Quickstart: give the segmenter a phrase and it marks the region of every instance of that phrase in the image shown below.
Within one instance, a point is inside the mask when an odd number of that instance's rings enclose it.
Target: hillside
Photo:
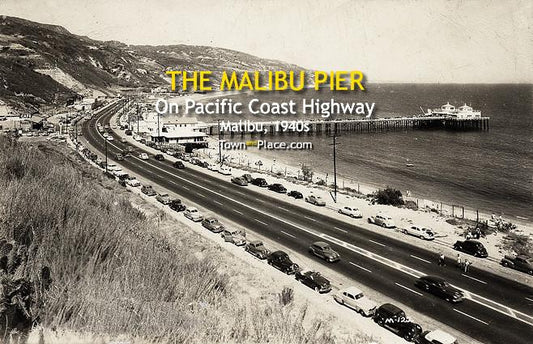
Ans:
[[[99,41],[73,34],[61,26],[42,24],[18,18],[2,16],[0,22],[0,99],[17,108],[37,108],[44,103],[64,104],[67,99],[76,95],[92,96],[96,90],[105,94],[114,94],[122,88],[148,88],[168,85],[168,79],[164,78],[164,70],[215,70],[214,80],[217,81],[217,73],[224,70],[255,71],[303,69],[297,66],[273,60],[264,59],[240,52],[213,47],[181,45],[163,46],[130,46],[116,41]]]

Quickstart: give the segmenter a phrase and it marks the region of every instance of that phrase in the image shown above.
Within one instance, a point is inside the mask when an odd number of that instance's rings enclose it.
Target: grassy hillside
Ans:
[[[89,333],[115,338],[122,335],[134,342],[185,343],[269,342],[274,343],[334,343],[335,338],[324,321],[309,318],[305,310],[278,301],[278,295],[254,300],[237,292],[231,273],[222,273],[221,264],[232,265],[222,261],[220,253],[215,250],[206,250],[189,234],[172,241],[160,231],[160,226],[170,220],[161,212],[155,213],[155,217],[140,211],[127,199],[128,193],[84,163],[73,153],[65,154],[58,147],[47,144],[22,144],[0,137],[0,209],[0,262],[3,297],[0,308],[1,324],[0,333],[9,335],[14,329],[24,337],[32,324],[39,324],[47,328],[62,329],[82,335]]]

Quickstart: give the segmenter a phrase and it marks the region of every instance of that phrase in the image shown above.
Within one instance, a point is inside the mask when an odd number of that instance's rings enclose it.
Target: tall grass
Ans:
[[[35,289],[31,310],[32,319],[48,328],[55,328],[84,333],[102,334],[108,336],[127,336],[130,340],[163,343],[225,343],[229,342],[312,343],[332,343],[336,340],[324,320],[310,319],[305,309],[299,309],[292,305],[284,305],[274,298],[256,301],[243,299],[233,290],[231,277],[219,272],[220,261],[214,253],[198,259],[190,247],[173,245],[144,214],[134,208],[127,199],[118,192],[113,182],[103,178],[98,171],[90,169],[73,155],[66,154],[47,144],[35,145],[21,144],[0,137],[0,238],[26,251],[21,277],[30,280]],[[43,287],[43,266],[50,270],[51,283],[48,288]]]

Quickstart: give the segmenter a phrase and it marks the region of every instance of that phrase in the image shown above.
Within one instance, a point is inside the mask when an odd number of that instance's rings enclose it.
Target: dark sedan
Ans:
[[[267,260],[268,264],[287,274],[293,274],[299,269],[298,265],[292,262],[287,253],[283,251],[275,251],[269,255]]]
[[[503,266],[512,268],[516,270],[521,271],[533,275],[533,259],[527,256],[519,255],[515,257],[507,255],[500,261]]]
[[[293,191],[295,190],[288,192],[287,195],[296,199],[301,199],[303,198],[303,194],[301,192],[297,191]]]
[[[177,199],[175,199],[170,201],[169,206],[171,209],[178,212],[183,211],[186,209],[186,206],[182,204],[181,200]]]
[[[280,193],[286,193],[287,191],[287,190],[282,184],[276,183],[268,186],[268,189],[275,192]]]
[[[488,254],[485,248],[481,242],[474,240],[466,240],[464,241],[458,241],[454,244],[453,248],[456,250],[472,255],[476,257],[484,258],[488,257]]]
[[[173,163],[173,167],[180,169],[184,169],[185,167],[185,166],[182,161],[177,161]]]
[[[404,311],[398,307],[389,303],[387,303],[380,306],[374,313],[373,320],[379,325],[388,329],[397,335],[408,341],[413,341],[422,333],[422,329],[420,325],[412,322],[408,319]]]
[[[248,243],[245,247],[245,251],[255,256],[260,259],[265,259],[269,256],[270,252],[269,251],[264,245],[262,241],[256,240]]]
[[[322,276],[319,272],[313,271],[298,271],[295,275],[296,280],[301,282],[311,288],[320,293],[326,293],[332,290],[331,285],[329,280]]]
[[[333,250],[329,244],[321,241],[320,241],[313,243],[309,248],[309,252],[314,255],[327,261],[328,262],[336,262],[340,260],[340,256],[337,252]]]
[[[419,278],[415,282],[415,286],[427,292],[446,300],[448,302],[456,303],[460,302],[464,300],[464,296],[463,292],[456,288],[452,286],[442,278],[434,276],[424,276]]]
[[[252,180],[251,184],[261,187],[267,187],[268,185],[268,184],[264,178],[256,178]]]
[[[165,159],[163,154],[157,154],[154,156],[155,160],[162,161],[166,160]]]

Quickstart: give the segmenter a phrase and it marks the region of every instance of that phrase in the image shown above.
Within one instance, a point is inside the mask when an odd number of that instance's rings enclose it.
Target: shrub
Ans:
[[[510,233],[505,236],[503,240],[502,247],[504,250],[509,251],[518,255],[524,255],[532,257],[533,255],[533,244],[531,240],[529,235],[523,235],[515,233]]]
[[[390,187],[386,187],[385,189],[381,189],[373,193],[372,197],[374,202],[379,204],[388,205],[399,206],[404,205],[404,202],[402,194],[400,190],[394,189]]]
[[[279,296],[279,302],[281,306],[286,306],[292,303],[294,299],[294,292],[292,288],[284,287],[282,291],[278,296]]]

